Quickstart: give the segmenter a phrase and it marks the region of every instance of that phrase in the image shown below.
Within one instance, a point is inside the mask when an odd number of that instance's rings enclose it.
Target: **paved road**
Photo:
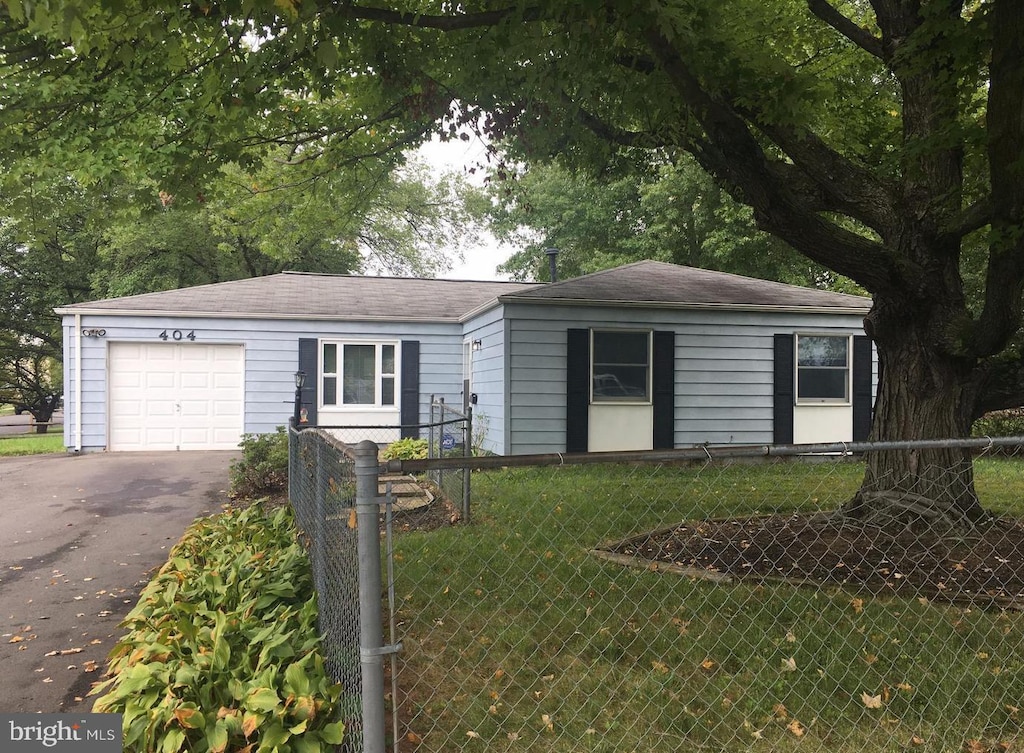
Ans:
[[[93,699],[85,697],[92,683],[101,679],[107,654],[123,632],[117,625],[137,600],[139,591],[195,516],[218,510],[225,500],[230,461],[238,456],[237,452],[169,453],[107,453],[0,458],[0,712],[79,712],[91,710]]]

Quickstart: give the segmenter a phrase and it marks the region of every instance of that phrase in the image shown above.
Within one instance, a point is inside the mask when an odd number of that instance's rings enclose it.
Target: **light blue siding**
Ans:
[[[420,389],[420,420],[425,423],[429,414],[429,401],[432,394],[461,403],[461,355],[462,327],[457,324],[438,324],[281,320],[237,318],[161,317],[81,315],[81,327],[106,329],[104,338],[82,338],[82,447],[85,451],[106,449],[107,443],[107,349],[110,342],[159,342],[159,333],[166,329],[196,332],[196,342],[211,344],[241,344],[245,353],[244,411],[244,431],[248,433],[266,433],[286,423],[291,414],[294,395],[293,375],[298,365],[298,342],[300,338],[358,338],[420,341],[421,358]],[[65,441],[73,447],[76,404],[73,377],[66,380]],[[68,315],[64,320],[66,378],[74,375],[74,318]]]
[[[668,330],[675,332],[675,446],[682,447],[705,443],[759,444],[772,442],[774,334],[811,331],[862,335],[862,315],[750,312],[719,310],[665,310],[633,308],[511,305],[505,306],[509,329],[509,419],[511,423],[509,454],[560,452],[565,450],[566,333],[569,328],[634,328]]]
[[[480,340],[481,349],[472,353],[472,390],[477,396],[477,403],[474,407],[474,441],[485,451],[504,455],[506,451],[506,407],[507,403],[505,369],[506,363],[505,323],[503,319],[504,307],[498,306],[467,322],[465,326],[465,339],[469,341]]]

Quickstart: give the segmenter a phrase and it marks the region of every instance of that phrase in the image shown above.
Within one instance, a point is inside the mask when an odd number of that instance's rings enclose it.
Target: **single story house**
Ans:
[[[242,434],[273,431],[293,414],[295,371],[308,373],[302,400],[310,424],[329,426],[405,426],[405,436],[427,420],[431,395],[459,405],[472,401],[483,449],[502,454],[672,448],[699,444],[846,441],[865,437],[870,426],[874,383],[873,348],[862,330],[869,299],[652,261],[643,261],[555,283],[485,282],[289,273],[71,305],[56,310],[64,318],[65,442],[70,451],[235,449]]]

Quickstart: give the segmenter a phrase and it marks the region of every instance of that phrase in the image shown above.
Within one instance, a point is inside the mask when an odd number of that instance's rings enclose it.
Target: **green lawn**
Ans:
[[[508,470],[473,474],[474,523],[471,527],[399,534],[394,549],[401,654],[399,681],[405,750],[570,751],[961,751],[974,739],[993,751],[1000,742],[1017,746],[1024,714],[1024,620],[1018,614],[939,606],[922,599],[884,599],[843,589],[751,584],[721,585],[605,563],[587,553],[598,543],[691,519],[835,508],[857,488],[862,471],[857,464],[738,466],[728,468],[570,467]],[[1003,513],[1024,513],[1024,463],[985,459],[977,463],[977,485],[987,507]]]
[[[42,434],[27,434],[8,437],[0,437],[0,456],[13,456],[43,454],[64,452],[63,433],[59,430]]]

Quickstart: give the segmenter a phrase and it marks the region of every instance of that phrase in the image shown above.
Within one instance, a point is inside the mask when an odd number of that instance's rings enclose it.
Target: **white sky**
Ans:
[[[471,183],[481,184],[483,170],[479,170],[472,176],[464,171],[473,166],[480,168],[486,164],[484,144],[475,136],[471,135],[470,141],[454,140],[443,143],[435,139],[418,149],[417,155],[438,171],[462,173]],[[488,280],[510,279],[507,275],[499,275],[495,268],[507,259],[516,249],[501,244],[489,233],[485,231],[481,235],[479,244],[462,248],[464,258],[462,262],[454,260],[452,269],[439,275],[442,279]]]

